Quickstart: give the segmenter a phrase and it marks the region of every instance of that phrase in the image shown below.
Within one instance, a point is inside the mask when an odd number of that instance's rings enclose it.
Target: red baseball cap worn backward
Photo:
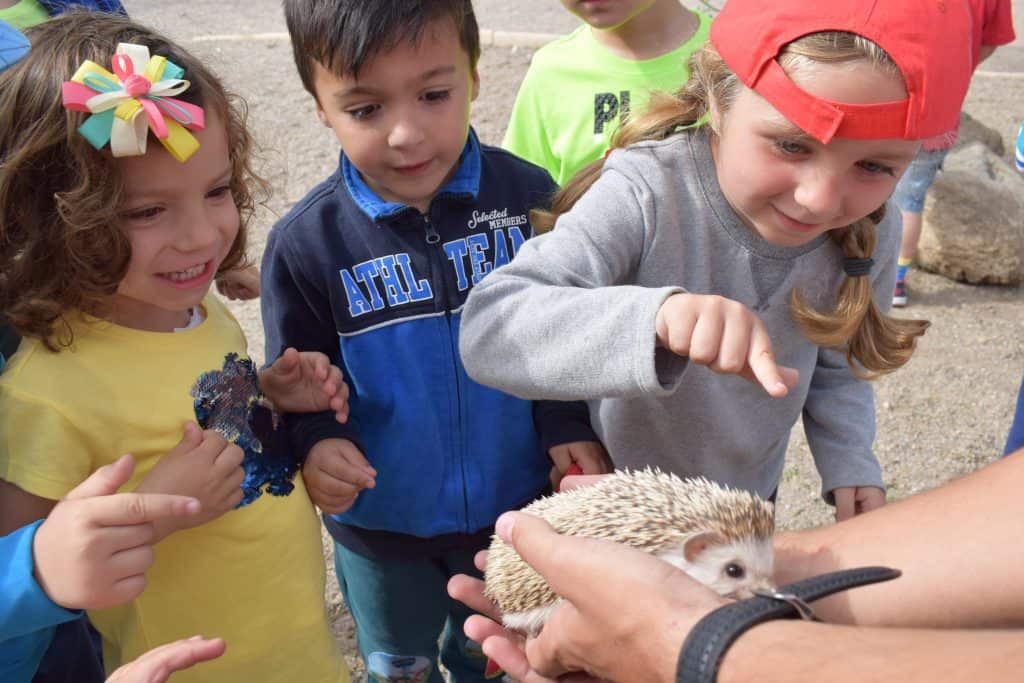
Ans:
[[[973,20],[965,0],[728,0],[711,25],[710,40],[727,65],[745,85],[758,93],[795,125],[825,145],[834,137],[865,139],[924,139],[955,130],[972,72],[970,43]],[[873,104],[838,103],[818,98],[796,86],[775,59],[787,44],[805,35],[828,31],[852,32],[873,41],[889,55],[901,70],[908,94],[906,100]]]

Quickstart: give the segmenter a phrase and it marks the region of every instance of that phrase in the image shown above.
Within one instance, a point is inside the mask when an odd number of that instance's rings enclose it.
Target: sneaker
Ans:
[[[906,306],[908,302],[905,281],[896,281],[892,302],[893,307],[901,308]]]

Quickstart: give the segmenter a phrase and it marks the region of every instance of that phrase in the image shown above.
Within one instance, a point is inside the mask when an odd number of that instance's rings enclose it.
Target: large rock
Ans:
[[[1018,284],[1024,281],[1024,177],[983,143],[976,142],[952,151],[946,159],[943,172],[939,174],[927,197],[924,213],[924,226],[916,259],[921,267],[954,279],[974,284]]]

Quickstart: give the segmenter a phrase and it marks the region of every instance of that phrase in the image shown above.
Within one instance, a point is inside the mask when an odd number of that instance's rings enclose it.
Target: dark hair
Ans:
[[[27,30],[31,48],[23,59],[0,75],[0,311],[21,335],[41,339],[51,351],[71,345],[73,338],[66,314],[76,311],[102,316],[105,301],[115,292],[129,265],[131,250],[118,216],[124,184],[109,148],[96,149],[76,130],[89,114],[67,110],[62,106],[61,87],[86,59],[107,66],[120,42],[140,44],[184,69],[190,88],[176,97],[216,112],[226,127],[231,168],[230,188],[242,219],[238,235],[218,272],[234,269],[245,263],[246,226],[267,186],[250,168],[254,143],[246,128],[244,103],[226,92],[217,77],[186,51],[147,28],[126,18],[74,10]]]
[[[305,88],[315,96],[313,81],[313,61],[318,62],[333,74],[357,76],[365,62],[380,53],[388,51],[403,43],[417,43],[429,22],[448,18],[454,23],[461,45],[468,55],[471,69],[475,69],[480,53],[479,30],[470,0],[284,0],[285,17],[292,44],[296,66]]]

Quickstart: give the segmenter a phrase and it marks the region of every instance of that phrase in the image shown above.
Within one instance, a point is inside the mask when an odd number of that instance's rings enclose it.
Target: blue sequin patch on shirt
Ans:
[[[239,446],[244,452],[243,466],[245,478],[242,484],[243,498],[238,507],[246,506],[261,496],[264,491],[277,496],[287,495],[295,488],[292,480],[299,467],[298,461],[290,457],[285,431],[280,417],[264,401],[259,389],[256,368],[250,359],[231,353],[225,357],[223,368],[203,373],[191,389],[197,421],[202,428],[215,430],[227,440]]]

